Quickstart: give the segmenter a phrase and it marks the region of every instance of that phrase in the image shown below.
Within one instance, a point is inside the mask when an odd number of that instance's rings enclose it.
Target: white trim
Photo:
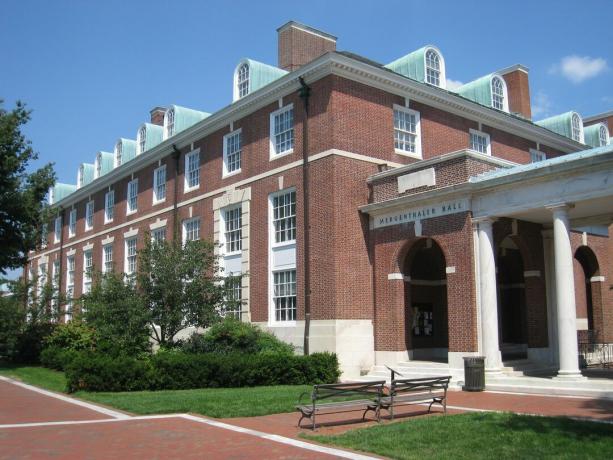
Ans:
[[[198,217],[192,217],[185,219],[181,222],[182,232],[182,243],[185,244],[186,242],[186,228],[187,224],[190,224],[194,222],[198,222],[198,241],[201,237],[200,238],[201,224],[200,226],[201,222],[200,216],[196,216]]]
[[[447,266],[445,272],[446,270],[446,274],[455,274],[456,272],[456,266]]]
[[[137,271],[131,272],[127,271],[129,266],[128,259],[128,245],[130,241],[135,241],[136,249],[138,245],[138,240],[135,233],[131,234],[131,232],[125,232],[124,235],[124,265],[123,272],[127,275],[135,275]],[[130,234],[129,236],[126,236],[126,234]]]
[[[292,154],[294,152],[294,148],[289,149],[279,153],[276,151],[276,147],[274,129],[274,121],[275,117],[283,113],[294,109],[293,103],[291,103],[274,111],[270,113],[269,118],[269,160],[273,160],[288,155]],[[293,144],[295,141],[295,112],[292,118]]]
[[[491,146],[491,139],[489,134],[479,130],[477,130],[470,128],[469,131],[469,149],[482,154],[486,154],[490,156],[492,155]],[[471,140],[471,135],[477,135],[475,136],[485,137],[487,143],[486,146],[486,153],[480,152],[477,150],[471,148],[472,143]]]
[[[424,83],[431,86],[446,89],[446,70],[445,61],[442,53],[437,47],[432,45],[428,45],[424,50]],[[439,81],[440,85],[438,86],[431,84],[427,82],[427,62],[426,55],[429,50],[431,50],[437,53],[439,58]]]
[[[502,75],[495,73],[491,75],[490,81],[490,85],[491,101],[490,100],[491,107],[497,110],[501,110],[494,107],[494,101],[493,82],[495,78],[499,79],[502,85],[503,93],[503,107],[502,111],[509,113],[509,98],[507,85],[505,80]]]
[[[222,178],[224,178],[238,174],[241,172],[242,166],[242,128],[238,128],[223,136],[223,145],[222,168]],[[228,172],[228,159],[227,140],[235,135],[239,135],[240,139],[240,152],[239,156],[241,165],[238,169]]]
[[[409,108],[401,106],[397,104],[393,104],[393,111],[403,112],[407,114],[415,116],[415,122],[416,124],[415,133],[409,133],[415,135],[415,152],[406,151],[404,150],[395,148],[395,153],[401,155],[413,158],[419,159],[423,159],[421,141],[421,127],[420,112]],[[394,125],[392,135],[395,139],[395,132],[397,128]],[[404,130],[401,131],[405,132]]]
[[[131,237],[137,236],[139,230],[138,228],[134,229],[131,228],[129,231],[123,233],[123,234],[124,239],[133,238]]]
[[[114,190],[110,190],[105,193],[104,198],[104,223],[106,224],[111,222],[114,220],[115,210],[115,203]],[[113,210],[111,218],[108,218],[108,209],[112,208],[109,206],[109,196],[112,196],[112,207]]]
[[[158,217],[158,220],[154,222],[149,225],[150,230],[154,230],[165,227],[167,224],[167,219],[162,219],[161,221]]]
[[[277,29],[278,34],[279,33],[287,29],[293,28],[301,31],[306,32],[319,37],[336,43],[337,37],[333,35],[328,33],[306,25],[293,21],[289,21]]]
[[[153,181],[152,200],[152,204],[155,205],[165,202],[168,190],[167,189],[167,169],[165,164],[161,165],[154,169],[153,174]],[[157,183],[157,179],[158,171],[162,171],[160,170],[164,170],[164,183],[165,187],[164,194],[164,198],[160,199],[157,198],[157,189],[161,185]]]
[[[82,251],[89,251],[93,249],[94,245],[93,243],[88,243],[82,247]]]
[[[391,273],[387,275],[388,280],[404,280],[404,275],[401,273]]]
[[[73,208],[69,210],[68,236],[68,238],[72,238],[75,237],[76,233],[77,217],[77,209],[73,207]]]
[[[138,210],[138,195],[139,197],[138,177],[128,182],[126,190],[126,215],[130,215],[136,213]],[[130,192],[131,186],[135,183],[136,195],[136,201],[135,205],[132,210],[130,204],[131,197]]]
[[[605,277],[603,276],[594,276],[590,278],[590,282],[603,282],[605,281]]]
[[[185,154],[184,163],[184,191],[183,189],[184,194],[198,189],[200,186],[200,171],[201,167],[200,154],[200,148],[191,151]],[[192,187],[188,186],[188,169],[189,159],[195,156],[198,158],[198,183]]]
[[[114,241],[114,236],[108,236],[108,237],[102,240],[101,239],[101,244],[104,245],[112,244]]]

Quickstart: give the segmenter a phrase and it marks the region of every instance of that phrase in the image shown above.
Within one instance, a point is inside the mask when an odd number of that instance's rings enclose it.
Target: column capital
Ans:
[[[554,213],[559,212],[567,212],[575,206],[573,203],[559,202],[561,203],[556,203],[545,206],[545,208],[549,210]]]
[[[477,224],[482,225],[482,224],[487,225],[491,225],[499,219],[497,217],[489,216],[483,216],[481,217],[473,217],[472,220],[473,225]]]

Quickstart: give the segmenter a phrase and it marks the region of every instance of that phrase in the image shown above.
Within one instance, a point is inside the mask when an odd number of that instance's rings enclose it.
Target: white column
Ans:
[[[498,316],[497,287],[494,252],[492,219],[483,219],[478,221],[479,227],[479,250],[480,294],[482,329],[482,333],[483,353],[485,357],[485,362],[486,372],[491,373],[495,373],[500,372],[502,360],[499,346],[498,325]]]
[[[545,281],[547,308],[548,336],[548,345],[551,364],[559,365],[558,352],[557,312],[556,311],[556,289],[554,264],[553,235],[553,229],[542,230],[544,257]]]
[[[561,205],[549,208],[553,213],[554,258],[556,291],[556,305],[558,332],[558,345],[560,366],[557,377],[564,378],[576,378],[581,376],[578,364],[578,352],[574,282],[573,259],[569,232],[568,205]]]

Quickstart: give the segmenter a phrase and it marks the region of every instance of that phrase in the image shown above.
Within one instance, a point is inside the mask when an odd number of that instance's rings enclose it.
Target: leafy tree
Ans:
[[[183,245],[178,237],[170,241],[152,242],[150,236],[145,235],[146,246],[139,253],[137,283],[142,298],[150,313],[150,323],[153,339],[161,345],[174,345],[174,335],[188,327],[207,327],[219,321],[225,308],[227,287],[221,275],[217,257],[214,253],[214,245],[210,242],[201,240],[187,242]]]
[[[41,242],[41,222],[46,222],[49,218],[49,212],[44,203],[44,199],[49,189],[55,182],[55,175],[52,164],[48,164],[33,172],[27,172],[29,164],[39,157],[33,150],[30,143],[21,132],[21,127],[29,121],[30,113],[22,102],[17,102],[16,107],[10,112],[2,108],[3,102],[0,98],[0,242],[0,274],[5,274],[7,269],[15,269],[26,264],[28,251],[34,249]]]
[[[13,295],[7,295],[5,296],[0,296],[0,358],[12,358],[16,353],[19,336],[25,325],[26,313],[23,304],[20,299]]]

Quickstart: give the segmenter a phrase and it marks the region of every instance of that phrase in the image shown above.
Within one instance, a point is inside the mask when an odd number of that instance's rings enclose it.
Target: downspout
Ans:
[[[57,282],[57,298],[58,302],[57,304],[58,316],[57,320],[59,323],[60,307],[60,298],[62,282],[63,265],[62,263],[63,257],[62,252],[63,254],[64,232],[64,218],[63,211],[64,211],[61,207],[60,210],[62,213],[62,230],[60,234],[59,262]]]
[[[303,77],[299,77],[300,86],[299,95],[303,102],[304,112],[302,140],[303,159],[302,170],[303,182],[302,186],[303,198],[303,212],[304,258],[303,262],[304,270],[304,306],[305,318],[304,341],[304,355],[309,355],[310,331],[311,312],[310,305],[311,292],[310,285],[310,231],[309,210],[308,175],[309,171],[308,154],[308,132],[309,102],[311,89],[305,82]]]
[[[178,209],[178,183],[180,160],[181,153],[174,143],[172,144],[173,152],[173,158],[175,161],[174,189],[173,198],[173,240],[176,240],[179,236]]]

